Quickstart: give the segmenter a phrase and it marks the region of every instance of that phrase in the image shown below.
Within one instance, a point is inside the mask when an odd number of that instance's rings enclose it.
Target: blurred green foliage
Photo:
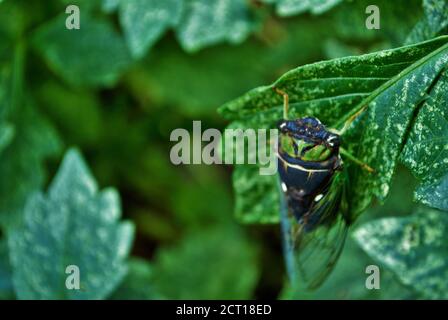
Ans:
[[[415,287],[414,279],[398,277],[396,265],[384,264],[382,250],[370,246],[366,254],[354,240],[350,240],[332,276],[317,292],[307,294],[288,291],[283,263],[280,232],[277,225],[240,225],[233,217],[234,205],[241,210],[258,210],[259,218],[277,196],[256,179],[246,185],[245,199],[233,198],[231,168],[223,166],[174,166],[169,161],[170,133],[175,128],[191,128],[193,120],[202,119],[203,126],[224,129],[229,123],[215,111],[219,106],[255,87],[272,82],[290,69],[326,59],[366,53],[430,39],[446,32],[446,17],[438,11],[440,0],[376,1],[381,10],[381,30],[365,29],[365,8],[371,1],[313,0],[175,0],[165,1],[117,0],[2,0],[0,7],[0,298],[101,298],[124,299],[193,298],[311,298],[335,299],[446,297],[446,292],[431,296],[425,288]],[[376,203],[358,220],[358,228],[371,219],[389,216],[406,216],[414,211],[413,192],[418,182],[401,166],[396,172],[384,207]],[[446,199],[434,196],[446,194],[446,172],[439,168],[435,177],[424,170],[425,160],[424,149],[405,147],[409,159],[414,159],[418,165],[402,160],[423,183],[417,187],[416,199],[446,211]],[[77,294],[64,292],[65,273],[64,262],[53,263],[41,253],[54,252],[51,258],[70,257],[70,264],[81,265],[81,281],[89,290]],[[87,171],[91,170],[84,189],[97,180],[100,187],[113,186],[120,194],[121,204],[116,195],[103,198],[95,192],[82,201],[77,195],[77,182]],[[382,290],[370,291],[364,288],[366,264],[378,264],[384,273]],[[65,9],[68,4],[80,5],[81,29],[68,31],[65,27]],[[107,215],[123,211],[123,218],[135,226],[135,235],[131,252],[125,249],[133,237],[117,232],[124,223],[117,217],[101,220],[105,209]],[[430,93],[424,105],[446,111],[446,104],[433,103],[447,97],[442,78]],[[59,177],[70,160],[79,171]],[[437,135],[446,136],[446,121],[438,117],[439,124]],[[431,133],[412,131],[409,142],[423,134],[431,140]],[[420,113],[416,121],[425,123],[434,115]],[[61,187],[51,195],[55,178]],[[62,215],[67,215],[70,225],[62,224]],[[425,253],[433,247],[425,246],[418,249]],[[380,235],[386,240],[397,234]],[[68,149],[76,145],[80,154]],[[247,174],[236,169],[235,176]],[[419,219],[412,216],[397,219]],[[418,194],[433,195],[431,199]]]

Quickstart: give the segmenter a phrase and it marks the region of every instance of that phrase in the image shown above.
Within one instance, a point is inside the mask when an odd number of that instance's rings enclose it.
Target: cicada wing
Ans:
[[[300,284],[300,288],[304,285],[307,289],[314,289],[321,285],[323,281],[327,278],[336,263],[343,248],[348,228],[348,219],[344,213],[345,205],[343,202],[344,194],[343,179],[338,174],[334,179],[326,195],[310,208],[310,214],[318,219],[313,219],[313,225],[309,226],[304,222],[299,223],[291,212],[291,208],[287,207],[285,197],[281,197],[281,219],[284,247],[284,251],[288,274],[293,285]]]

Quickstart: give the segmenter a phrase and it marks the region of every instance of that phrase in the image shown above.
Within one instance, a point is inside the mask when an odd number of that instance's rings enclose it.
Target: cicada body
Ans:
[[[310,290],[320,285],[328,275],[336,262],[344,243],[349,220],[344,213],[344,206],[343,199],[344,193],[342,163],[339,151],[340,143],[340,136],[328,130],[315,118],[307,117],[302,119],[281,121],[278,127],[280,132],[278,144],[278,167],[281,189],[283,196],[281,205],[282,209],[282,225],[285,243],[285,254],[290,277],[293,282],[303,281]]]

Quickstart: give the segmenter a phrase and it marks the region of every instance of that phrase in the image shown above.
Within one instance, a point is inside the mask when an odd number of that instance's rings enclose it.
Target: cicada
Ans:
[[[349,119],[342,131],[327,128],[315,117],[306,117],[292,120],[288,120],[288,95],[283,91],[275,89],[284,96],[284,116],[278,125],[279,135],[277,149],[279,180],[279,184],[281,195],[281,222],[287,271],[294,286],[299,282],[307,289],[314,289],[320,286],[330,273],[338,259],[343,248],[349,226],[352,222],[349,213],[347,199],[347,184],[348,178],[344,168],[341,153],[362,166],[366,170],[373,172],[372,168],[353,157],[341,147],[341,137],[343,132],[362,110]]]

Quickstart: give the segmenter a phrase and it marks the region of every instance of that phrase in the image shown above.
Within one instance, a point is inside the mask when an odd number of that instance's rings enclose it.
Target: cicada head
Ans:
[[[280,122],[279,127],[280,132],[278,144],[279,172],[284,191],[288,198],[288,204],[291,210],[299,221],[305,215],[310,215],[310,210],[314,202],[319,201],[327,193],[333,177],[336,171],[342,169],[342,161],[339,154],[340,136],[327,130],[318,119],[309,117],[293,120],[284,120]]]
[[[288,156],[288,158],[297,159],[307,162],[326,162],[339,153],[340,140],[340,136],[327,130],[318,119],[309,117],[293,120],[284,120],[279,123],[280,136],[279,137],[279,153]]]

